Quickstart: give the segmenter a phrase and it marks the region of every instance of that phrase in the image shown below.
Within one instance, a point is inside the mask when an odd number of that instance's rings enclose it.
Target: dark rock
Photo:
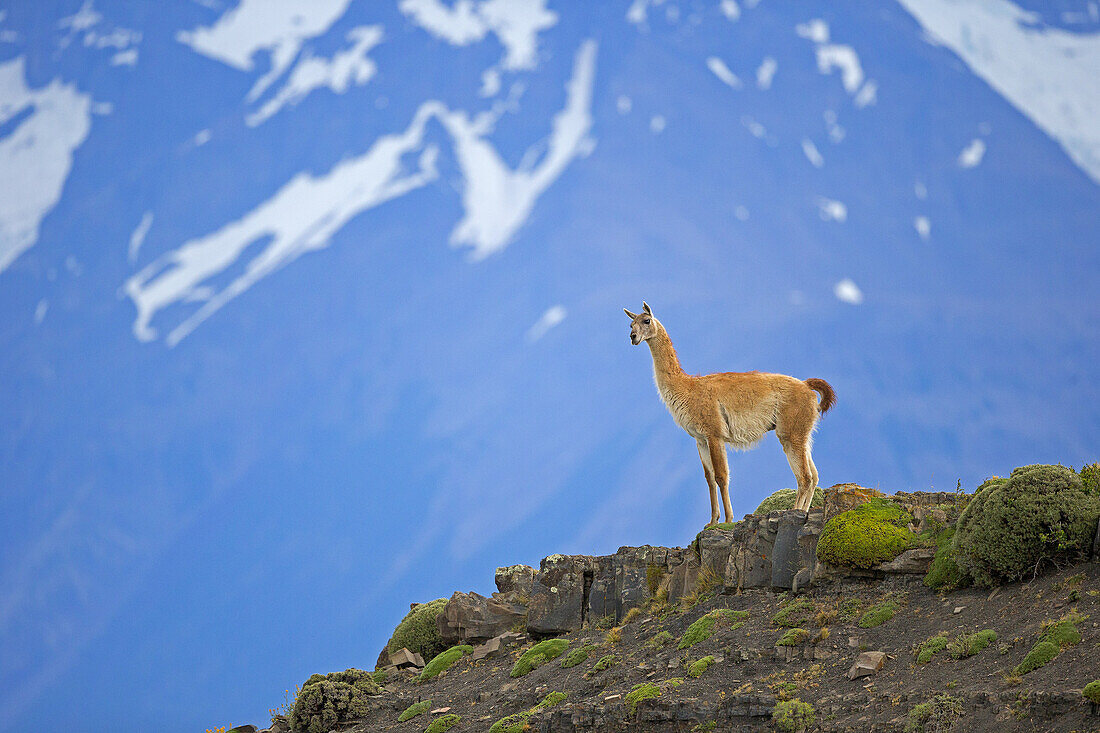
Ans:
[[[515,565],[504,567],[498,567],[495,572],[495,581],[498,592],[503,593],[516,592],[524,596],[530,596],[533,589],[534,582],[537,571],[532,567],[525,565]]]
[[[914,548],[905,551],[892,560],[875,566],[873,570],[886,573],[896,573],[900,574],[909,573],[924,575],[928,572],[935,553],[935,548]]]
[[[668,575],[670,568],[670,559],[679,559],[677,551],[661,547],[644,546],[640,547],[621,547],[612,559],[612,567],[614,575],[616,606],[615,613],[616,621],[621,621],[626,612],[633,608],[643,606],[650,598],[649,576],[651,566],[662,576]]]
[[[671,569],[669,584],[669,599],[674,602],[679,600],[693,592],[697,585],[700,566],[699,562],[694,552],[687,552],[681,557],[680,562]]]
[[[272,723],[270,727],[259,732],[262,733],[289,733],[289,725],[285,717],[280,715],[273,718]]]
[[[471,655],[471,660],[475,661],[500,655],[502,647],[502,642],[500,637],[495,637],[476,647],[474,649]]]
[[[589,556],[568,556],[557,554],[543,559],[534,582],[528,612],[527,630],[535,636],[556,635],[580,628],[586,619],[588,596],[599,565],[596,558]]]
[[[772,554],[779,522],[778,512],[776,517],[746,517],[745,521],[738,524],[733,531],[732,545],[724,576],[725,589],[729,592],[739,592],[745,588],[770,586],[772,575]]]
[[[246,725],[238,726],[226,731],[226,733],[257,733],[257,729],[255,725],[247,724]]]
[[[735,538],[736,527],[732,530],[727,530],[712,528],[706,529],[698,535],[697,543],[699,555],[700,568],[712,572],[718,576],[723,576]]]
[[[497,636],[524,622],[527,608],[519,602],[519,596],[517,592],[495,593],[489,599],[474,592],[468,593],[455,592],[435,621],[444,644],[448,646],[463,643],[479,643]]]
[[[425,663],[421,655],[410,651],[406,648],[403,648],[389,655],[390,664],[400,669],[412,667],[419,668],[423,668]]]
[[[806,523],[807,513],[799,510],[783,511],[779,519],[771,560],[771,586],[790,590],[796,575],[801,568],[801,551],[798,541],[798,533]]]

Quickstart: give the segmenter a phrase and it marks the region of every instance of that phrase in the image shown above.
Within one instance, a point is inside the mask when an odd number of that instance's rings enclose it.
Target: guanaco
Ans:
[[[695,439],[710,493],[712,526],[719,521],[718,489],[727,522],[733,521],[728,489],[729,477],[726,443],[740,450],[752,449],[769,430],[775,430],[799,486],[793,508],[808,511],[818,484],[818,473],[811,456],[812,435],[819,418],[835,404],[835,391],[826,381],[816,378],[801,380],[786,375],[756,372],[732,372],[695,376],[684,373],[667,331],[644,301],[642,313],[636,314],[624,308],[631,321],[630,342],[636,346],[644,342],[649,345],[658,392],[677,424]]]

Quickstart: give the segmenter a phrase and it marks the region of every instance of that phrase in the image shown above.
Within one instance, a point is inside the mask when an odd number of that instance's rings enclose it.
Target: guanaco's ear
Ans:
[[[635,314],[628,310],[629,309],[623,308],[624,312],[633,320],[637,317],[637,314]]]
[[[652,312],[648,304],[643,301],[643,309],[645,313],[651,316],[652,316]]]

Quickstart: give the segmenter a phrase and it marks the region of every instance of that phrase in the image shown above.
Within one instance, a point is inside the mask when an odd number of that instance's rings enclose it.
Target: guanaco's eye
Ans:
[[[651,320],[647,318],[647,319],[644,320],[644,323],[648,325],[649,324],[651,323]]]

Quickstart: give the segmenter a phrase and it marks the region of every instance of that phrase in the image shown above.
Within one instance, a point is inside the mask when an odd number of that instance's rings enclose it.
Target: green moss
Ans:
[[[418,678],[420,682],[425,682],[434,678],[454,664],[463,656],[469,654],[473,651],[473,647],[468,645],[456,645],[442,652],[433,658],[428,662]]]
[[[565,650],[569,643],[567,639],[549,639],[538,643],[522,654],[513,667],[510,674],[512,678],[522,677],[539,666],[561,655]]]
[[[937,549],[929,570],[923,581],[926,586],[933,590],[942,590],[946,591],[965,586],[968,580],[966,575],[957,564],[953,542],[955,527],[950,527],[938,533],[935,538],[935,542]]]
[[[717,619],[711,614],[706,614],[691,624],[681,638],[678,644],[678,648],[682,650],[686,649],[708,638],[712,635]]]
[[[715,663],[715,658],[709,655],[698,660],[690,665],[687,674],[693,678],[699,678],[711,665]]]
[[[1047,641],[1040,641],[1031,649],[1019,665],[1013,669],[1014,674],[1019,675],[1026,674],[1047,664],[1057,656],[1060,650],[1057,644]]]
[[[449,713],[438,718],[431,722],[425,730],[425,733],[443,733],[449,730],[462,720],[459,715]]]
[[[823,527],[817,547],[817,558],[831,565],[867,569],[892,559],[915,544],[916,536],[907,529],[912,517],[892,501],[885,498],[874,498],[869,501],[830,519]]]
[[[786,602],[772,618],[772,624],[778,627],[798,627],[808,625],[816,615],[817,610],[815,605],[809,598],[799,597],[798,599]]]
[[[551,692],[541,702],[526,711],[508,716],[497,721],[490,727],[489,733],[521,733],[526,729],[528,720],[533,715],[556,705],[567,699],[567,694],[563,692]]]
[[[859,621],[858,625],[862,628],[871,628],[879,626],[892,619],[896,612],[897,608],[897,602],[892,600],[886,600],[874,606],[863,614]]]
[[[717,722],[713,720],[698,724],[691,729],[691,733],[708,733],[715,730],[717,726]]]
[[[593,670],[598,671],[603,671],[612,667],[620,663],[620,660],[614,655],[605,655],[594,665]]]
[[[585,662],[593,651],[597,650],[598,646],[594,644],[588,644],[569,652],[560,664],[561,668],[571,668]]]
[[[957,659],[966,658],[975,655],[997,639],[997,633],[991,629],[986,629],[969,635],[961,635],[948,645],[948,650],[951,657]]]
[[[778,702],[772,712],[772,722],[778,730],[788,733],[794,733],[808,729],[815,721],[815,712],[813,706],[794,697],[794,699]]]
[[[640,702],[644,700],[659,697],[662,691],[658,685],[651,683],[641,683],[634,686],[631,691],[625,696],[624,701],[630,708],[632,713],[636,712],[637,707]]]
[[[671,633],[666,630],[662,630],[656,634],[645,643],[645,647],[653,649],[661,649],[673,640],[674,638]]]
[[[326,733],[339,723],[363,717],[369,712],[369,697],[382,692],[369,673],[358,669],[348,669],[343,672],[330,673],[326,675],[314,674],[305,682],[287,716],[290,729],[296,733]]]
[[[663,684],[670,687],[675,688],[673,689],[680,687],[684,682],[684,678],[670,678],[663,683]]]
[[[399,722],[404,722],[410,719],[426,712],[431,709],[432,702],[430,699],[414,703],[405,709],[398,718]]]
[[[1080,642],[1082,637],[1072,620],[1062,620],[1050,626],[1042,636],[1041,640],[1056,644],[1060,649],[1065,647],[1075,645]]]
[[[1083,688],[1082,693],[1083,697],[1095,705],[1100,705],[1100,680],[1096,680],[1089,683]]]
[[[959,517],[953,542],[958,567],[979,585],[987,587],[1019,579],[1034,571],[1046,560],[1059,564],[1073,560],[1089,547],[1100,511],[1100,495],[1090,493],[1075,472],[1062,466],[1034,465],[1015,469],[1007,479],[983,484]]]
[[[446,648],[436,625],[436,620],[447,603],[447,599],[439,599],[426,603],[417,605],[409,611],[397,627],[386,646],[387,651],[392,654],[404,647],[426,659],[431,659]]]
[[[935,655],[947,647],[948,643],[946,636],[942,635],[938,635],[930,638],[921,643],[917,651],[917,662],[920,664],[926,664],[930,662]]]
[[[917,705],[912,708],[907,718],[905,729],[905,733],[937,733],[950,730],[956,719],[963,714],[963,702],[961,698],[945,694],[941,694],[931,700]]]
[[[793,508],[797,494],[797,490],[785,488],[775,492],[763,500],[753,513],[755,515],[765,515],[773,511],[788,510]],[[815,489],[811,503],[811,507],[822,507],[824,503],[824,495],[820,489]]]
[[[809,632],[804,629],[798,628],[793,628],[788,630],[776,641],[776,646],[796,646],[805,642],[810,636]]]

